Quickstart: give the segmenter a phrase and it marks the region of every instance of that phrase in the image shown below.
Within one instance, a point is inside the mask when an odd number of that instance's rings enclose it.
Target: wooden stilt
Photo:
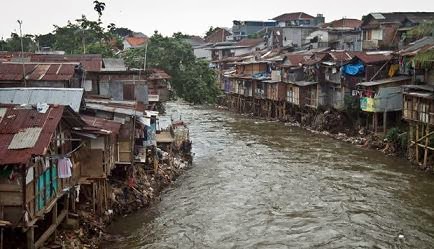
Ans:
[[[29,228],[26,233],[27,249],[35,249],[34,232],[34,228],[33,226]]]
[[[416,160],[417,164],[419,164],[419,145],[418,147],[419,141],[419,125],[417,122],[416,127],[416,147],[415,145],[416,152],[415,150]]]
[[[424,158],[423,165],[425,169],[427,166],[428,153],[429,139],[430,138],[429,133],[429,124],[426,124],[426,128],[425,133],[426,134],[424,152]]]
[[[383,114],[383,131],[385,135],[387,131],[387,113],[386,110]]]
[[[96,185],[93,181],[92,183],[92,202],[93,212],[96,213]]]
[[[58,205],[57,200],[52,209],[52,225],[56,225],[58,222]],[[54,238],[57,234],[57,231],[56,230],[53,232]]]

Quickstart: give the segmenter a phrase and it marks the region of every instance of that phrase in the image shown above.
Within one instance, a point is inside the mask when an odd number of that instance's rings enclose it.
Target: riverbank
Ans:
[[[323,111],[315,110],[304,111],[300,110],[292,112],[287,112],[293,115],[285,115],[285,119],[280,119],[258,116],[253,113],[241,113],[233,111],[229,106],[217,105],[215,108],[235,113],[255,119],[277,121],[281,122],[288,127],[296,127],[304,129],[312,133],[326,136],[347,143],[361,147],[379,151],[383,153],[387,156],[391,156],[403,159],[409,160],[409,156],[407,144],[402,142],[403,135],[407,133],[399,133],[399,129],[395,128],[389,129],[389,133],[384,134],[371,132],[359,126],[355,126],[346,115],[346,113],[331,109]],[[421,170],[429,171],[430,167],[424,168],[420,165],[415,165]]]
[[[68,218],[62,228],[58,231],[55,239],[47,248],[69,248],[73,249],[92,248],[99,248],[102,241],[113,241],[117,239],[105,232],[106,228],[112,221],[120,218],[148,207],[155,201],[159,200],[160,193],[177,179],[187,167],[189,162],[184,160],[179,155],[159,164],[156,172],[151,169],[147,169],[142,166],[134,166],[134,178],[129,178],[121,181],[121,177],[113,177],[109,180],[112,191],[111,199],[112,203],[112,208],[102,217],[96,216],[91,208],[90,203],[86,203],[80,206],[76,213],[70,213]]]

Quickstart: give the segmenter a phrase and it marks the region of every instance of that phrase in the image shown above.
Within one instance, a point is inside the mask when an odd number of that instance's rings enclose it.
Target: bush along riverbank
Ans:
[[[319,109],[304,108],[300,108],[296,106],[286,106],[286,109],[282,110],[281,114],[273,115],[273,111],[279,113],[277,109],[265,109],[260,106],[250,106],[250,108],[238,109],[239,103],[234,105],[233,97],[222,97],[216,108],[225,110],[258,119],[270,120],[283,122],[287,127],[298,127],[309,131],[315,134],[320,134],[326,136],[364,148],[380,151],[388,156],[394,156],[412,161],[412,153],[409,148],[408,137],[408,127],[400,122],[398,127],[389,128],[386,132],[375,132],[368,130],[363,124],[359,115],[364,115],[356,112],[350,115],[348,111],[340,111],[333,109],[327,109],[323,110]],[[425,167],[417,163],[418,168],[426,171],[430,171],[431,167]]]
[[[163,132],[166,136],[170,133],[179,139],[167,139],[156,147],[154,153],[155,157],[150,154],[148,163],[139,163],[128,166],[118,166],[113,170],[108,182],[110,190],[110,208],[105,211],[103,215],[96,215],[92,202],[78,201],[77,204],[76,212],[70,212],[66,220],[62,226],[57,232],[54,239],[45,247],[49,248],[101,248],[101,242],[108,242],[117,240],[106,232],[106,227],[115,219],[123,218],[122,217],[150,206],[154,201],[158,201],[160,197],[160,193],[177,179],[192,162],[191,148],[192,144],[188,137],[188,129],[184,129],[181,135],[168,130]],[[92,195],[84,190],[83,190],[79,197]],[[82,198],[88,201],[89,198]],[[185,128],[184,124],[180,125]]]

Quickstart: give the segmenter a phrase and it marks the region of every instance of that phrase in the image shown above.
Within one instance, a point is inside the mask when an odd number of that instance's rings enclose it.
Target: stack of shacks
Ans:
[[[255,116],[286,121],[292,117],[312,113],[320,113],[330,109],[346,114],[357,115],[357,121],[363,129],[378,135],[386,135],[390,128],[405,125],[404,120],[409,126],[409,146],[412,150],[411,159],[425,168],[434,163],[434,146],[430,142],[434,132],[430,126],[434,123],[431,116],[434,111],[433,65],[434,37],[426,37],[410,43],[398,51],[383,51],[379,50],[359,51],[332,50],[326,47],[313,49],[293,48],[258,48],[254,51],[239,55],[234,55],[237,51],[229,47],[226,55],[222,54],[212,62],[218,74],[218,84],[224,96],[221,102],[231,110]]]
[[[131,70],[126,67],[122,59],[103,59],[101,55],[55,55],[2,53],[0,67],[0,169],[0,244],[6,248],[10,245],[31,248],[40,248],[48,238],[52,236],[61,222],[84,205],[96,215],[101,216],[108,214],[112,203],[108,179],[112,177],[127,181],[134,176],[134,167],[148,167],[155,170],[158,165],[157,148],[157,121],[159,113],[155,111],[155,107],[159,102],[168,100],[170,88],[169,75],[160,69],[138,70]],[[174,142],[172,133],[164,142]],[[115,169],[121,174],[113,175]]]
[[[403,119],[407,121],[409,125],[409,137],[410,159],[424,168],[428,168],[429,162],[432,168],[432,159],[434,147],[431,143],[432,138],[434,134],[433,128],[434,122],[434,60],[428,56],[428,59],[422,58],[430,54],[432,55],[434,51],[434,37],[425,37],[410,44],[399,52],[399,69],[401,74],[406,75],[412,78],[412,84],[403,86],[403,93],[404,97],[403,104]]]

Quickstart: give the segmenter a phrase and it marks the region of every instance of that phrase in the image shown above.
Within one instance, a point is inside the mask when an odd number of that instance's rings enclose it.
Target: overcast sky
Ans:
[[[329,1],[321,0],[300,1],[282,0],[264,0],[260,1],[246,0],[216,0],[212,1],[200,0],[107,0],[103,1],[107,5],[102,18],[103,24],[114,23],[119,27],[125,27],[151,35],[155,29],[167,36],[179,31],[189,34],[203,35],[210,26],[217,26],[230,27],[233,20],[267,20],[284,13],[302,11],[315,16],[318,12],[324,14],[327,22],[344,17],[360,19],[365,14],[372,12],[412,11],[434,11],[434,0],[411,0],[407,1],[373,0],[352,1],[348,0],[333,0]],[[97,15],[93,9],[93,0],[1,0],[2,11],[0,18],[0,37],[8,38],[11,32],[16,32],[18,28],[17,19],[23,20],[23,33],[42,34],[53,30],[53,24],[60,25],[65,25],[68,20],[74,20],[84,14],[90,19],[96,19]]]

